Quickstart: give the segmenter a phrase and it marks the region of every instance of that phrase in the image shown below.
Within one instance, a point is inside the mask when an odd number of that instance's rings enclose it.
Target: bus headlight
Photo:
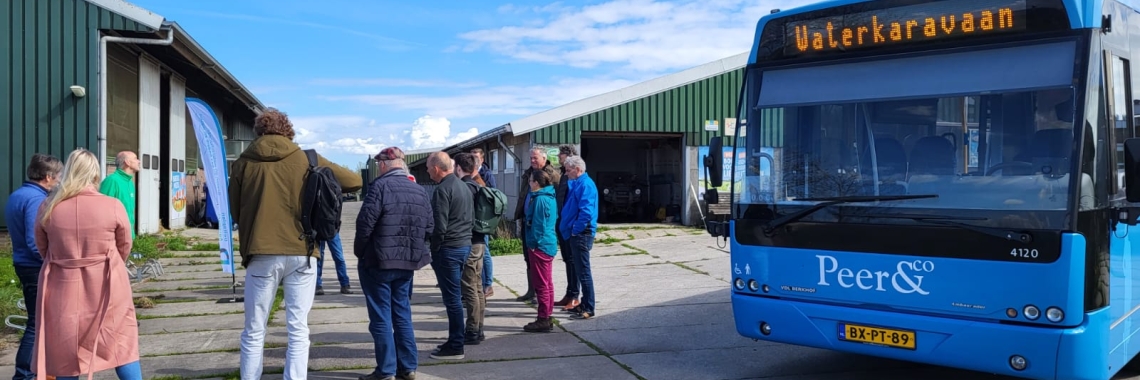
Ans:
[[[1040,312],[1038,308],[1033,305],[1026,305],[1023,310],[1023,314],[1027,319],[1032,320],[1037,320],[1040,316]]]
[[[1046,312],[1046,318],[1053,323],[1057,323],[1064,319],[1064,312],[1060,309],[1056,307],[1049,307]]]
[[[734,287],[738,290],[743,290],[745,286],[745,284],[744,280],[740,278],[736,278],[734,282]]]
[[[635,195],[639,195],[641,194],[641,190],[639,189],[635,189],[635,192],[634,190]]]
[[[754,280],[750,280],[749,279],[748,284],[749,289],[753,292],[757,292],[759,289],[759,284]]]

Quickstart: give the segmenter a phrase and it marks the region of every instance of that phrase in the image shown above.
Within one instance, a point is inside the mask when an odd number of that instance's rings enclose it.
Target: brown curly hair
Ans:
[[[280,111],[275,108],[270,108],[255,117],[254,128],[255,132],[258,136],[269,135],[279,135],[284,136],[292,140],[295,134],[292,124],[285,113]]]

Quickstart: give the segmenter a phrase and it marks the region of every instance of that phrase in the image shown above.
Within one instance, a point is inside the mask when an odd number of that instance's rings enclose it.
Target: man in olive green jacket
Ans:
[[[242,264],[246,269],[244,292],[245,328],[241,337],[240,373],[242,379],[261,379],[266,324],[279,282],[283,284],[288,340],[284,373],[284,379],[305,379],[309,347],[308,313],[313,301],[316,284],[316,249],[310,249],[302,238],[301,203],[304,181],[310,164],[304,152],[293,140],[293,126],[284,113],[271,108],[256,117],[254,129],[258,136],[232,165],[228,190],[230,211],[233,219],[237,221]],[[331,168],[345,193],[358,191],[362,186],[361,176],[319,156],[317,165]]]
[[[136,220],[135,216],[136,206],[136,188],[133,180],[134,175],[138,173],[140,162],[136,154],[130,151],[121,151],[116,156],[117,171],[105,177],[100,186],[99,192],[103,194],[117,199],[124,205],[131,228],[131,233],[132,239],[136,237],[135,228]]]

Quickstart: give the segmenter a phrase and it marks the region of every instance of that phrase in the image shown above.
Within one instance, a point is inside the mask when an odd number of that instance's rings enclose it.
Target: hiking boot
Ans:
[[[353,294],[353,292],[350,288],[350,286],[342,286],[340,289],[340,293],[343,294]]]
[[[537,333],[542,332],[551,332],[553,328],[552,318],[549,317],[545,318],[537,318],[535,321],[528,324],[523,327],[524,331],[527,332]]]
[[[535,298],[535,294],[533,290],[534,289],[531,289],[525,294],[516,298],[516,301],[524,302],[533,301]]]
[[[447,348],[440,348],[430,353],[430,358],[440,360],[462,360],[465,356],[463,350],[458,350]]]
[[[315,295],[325,295],[325,293],[322,287],[318,286],[315,291]]]
[[[416,378],[416,372],[412,371],[414,372],[406,372],[401,374],[397,374],[395,378],[397,380],[415,380]]]

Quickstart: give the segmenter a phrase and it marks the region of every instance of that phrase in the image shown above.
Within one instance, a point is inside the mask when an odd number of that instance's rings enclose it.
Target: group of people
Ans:
[[[39,153],[33,155],[25,173],[27,180],[11,194],[5,209],[5,217],[13,247],[13,264],[22,289],[29,316],[17,351],[15,379],[29,379],[51,375],[59,379],[76,379],[81,375],[114,368],[120,379],[142,379],[138,345],[138,328],[126,260],[130,254],[134,236],[135,189],[133,180],[140,163],[135,152],[123,151],[116,156],[117,170],[103,179],[101,163],[94,153],[81,148],[71,152],[65,163],[53,156]]]
[[[29,318],[16,358],[16,380],[52,376],[63,380],[114,368],[120,379],[142,379],[138,345],[138,326],[126,263],[134,241],[135,177],[140,163],[133,151],[116,155],[117,170],[103,179],[97,155],[82,148],[73,151],[65,162],[46,154],[33,155],[26,173],[27,181],[10,196],[4,213],[13,243],[13,262],[23,290]],[[411,179],[401,148],[389,147],[375,155],[379,176],[370,183],[357,219],[354,250],[375,346],[377,369],[362,380],[414,379],[418,365],[410,302],[414,272],[431,263],[449,317],[448,340],[430,353],[436,360],[463,359],[465,345],[476,345],[485,339],[483,321],[486,299],[494,293],[489,245],[491,234],[475,213],[477,201],[496,185],[479,149],[451,157],[445,152],[432,153],[427,161],[429,175],[437,185],[431,194]],[[228,192],[231,214],[238,227],[242,265],[246,270],[244,290],[244,327],[240,339],[240,378],[261,378],[266,327],[278,286],[283,286],[288,341],[283,378],[306,379],[309,345],[308,315],[316,295],[323,294],[320,281],[325,243],[336,261],[341,293],[351,294],[338,236],[327,243],[303,238],[299,204],[310,162],[294,140],[293,125],[285,114],[272,108],[256,116],[254,128],[258,136],[231,166]],[[524,172],[515,215],[528,269],[528,292],[517,299],[538,304],[538,318],[524,327],[526,332],[550,332],[554,306],[560,306],[574,318],[589,319],[596,315],[589,256],[597,226],[597,190],[572,146],[560,147],[561,174],[556,172],[540,148],[531,152],[530,168]],[[345,194],[363,188],[362,177],[317,155],[318,165],[330,168]],[[568,287],[563,300],[553,303],[552,262],[560,251],[566,264]]]

